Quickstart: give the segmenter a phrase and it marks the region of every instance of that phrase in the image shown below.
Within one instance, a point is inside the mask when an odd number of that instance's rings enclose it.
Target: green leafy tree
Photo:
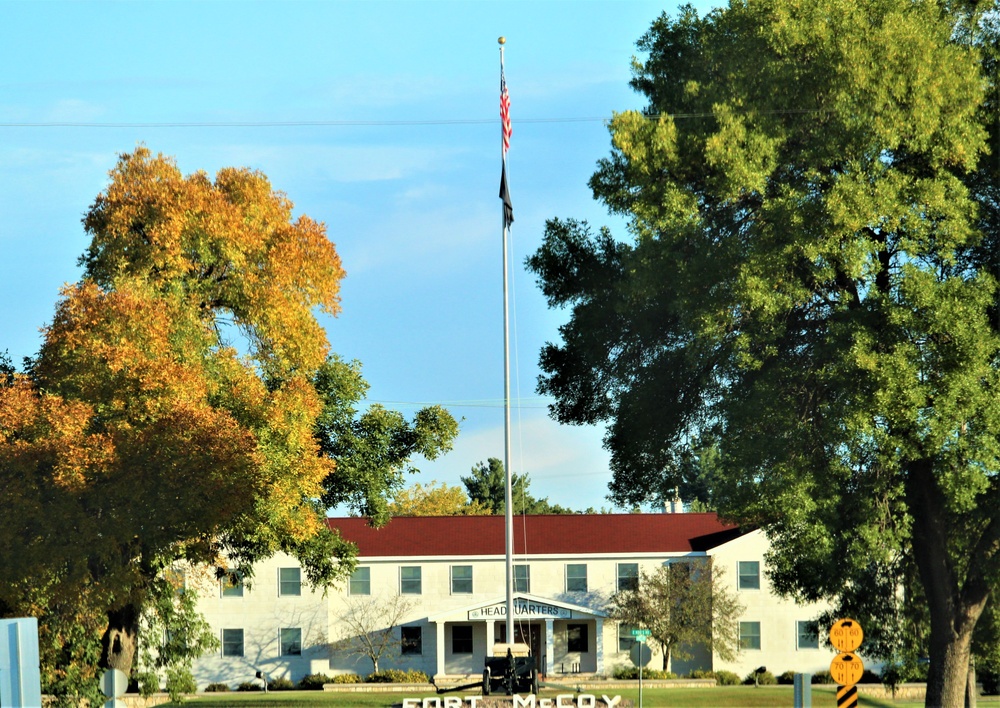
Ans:
[[[734,660],[739,650],[739,619],[745,609],[723,579],[723,570],[714,568],[710,559],[695,559],[661,565],[651,572],[642,571],[637,588],[619,591],[612,596],[608,608],[608,616],[622,623],[650,629],[650,639],[658,645],[662,658],[662,669],[667,672],[671,656],[684,660],[692,658],[690,648],[701,647],[727,661]]]
[[[332,355],[316,375],[316,387],[326,404],[317,422],[317,433],[322,454],[336,461],[336,469],[324,479],[322,502],[328,508],[346,504],[353,512],[370,519],[374,526],[384,525],[390,517],[390,500],[402,491],[407,475],[419,471],[410,462],[416,454],[432,460],[450,450],[458,431],[458,422],[441,406],[431,406],[421,409],[409,423],[401,413],[376,404],[360,412],[359,405],[367,394],[368,385],[361,375],[361,364],[355,361],[349,363]]]
[[[628,220],[629,242],[571,220],[550,220],[542,247],[528,261],[552,307],[571,308],[560,342],[543,349],[540,391],[554,396],[553,416],[565,423],[605,423],[613,473],[611,496],[619,504],[646,502],[648,493],[679,486],[678,462],[705,434],[718,437],[720,457],[712,498],[725,516],[765,528],[772,544],[770,571],[776,588],[802,599],[839,598],[871,576],[885,579],[871,589],[893,593],[912,568],[929,612],[927,705],[961,705],[975,628],[1000,577],[1000,398],[997,282],[1000,273],[997,184],[996,17],[994,3],[960,2],[743,0],[700,17],[691,9],[657,19],[638,45],[647,57],[635,63],[633,86],[649,100],[645,111],[616,114],[610,125],[613,148],[590,181],[596,197]]]
[[[136,673],[141,693],[148,695],[160,691],[160,673],[165,673],[172,700],[180,700],[170,688],[178,684],[177,677],[191,675],[194,660],[218,648],[220,642],[214,630],[197,610],[197,593],[194,582],[186,583],[186,574],[177,569],[169,568],[158,578],[144,608],[140,628],[139,654]]]
[[[505,514],[506,503],[505,498],[506,476],[503,462],[497,458],[489,458],[487,463],[477,463],[468,477],[460,477],[473,504],[478,504],[487,509],[490,514]],[[511,477],[513,514],[557,514],[574,513],[570,509],[550,504],[547,498],[537,499],[529,493],[530,476],[513,473]]]

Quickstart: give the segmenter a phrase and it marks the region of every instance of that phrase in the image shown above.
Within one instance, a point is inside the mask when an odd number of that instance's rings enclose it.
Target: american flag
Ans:
[[[500,92],[500,113],[502,128],[502,140],[503,144],[502,159],[502,171],[499,196],[503,201],[504,227],[508,227],[514,222],[512,204],[507,183],[506,158],[512,132],[512,128],[509,111],[510,107],[510,101],[505,81],[502,58],[501,59]]]
[[[501,63],[500,90],[500,114],[502,126],[503,144],[503,154],[505,158],[509,148],[510,139],[512,132],[512,126],[510,118],[510,101],[505,79],[503,67]]]

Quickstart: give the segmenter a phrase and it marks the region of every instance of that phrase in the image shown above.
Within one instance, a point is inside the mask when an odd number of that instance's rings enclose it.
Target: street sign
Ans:
[[[863,641],[864,634],[861,625],[854,620],[845,618],[839,620],[834,623],[830,630],[830,640],[832,645],[840,652],[848,653],[856,651]]]
[[[833,659],[830,666],[830,672],[832,677],[836,683],[842,686],[850,686],[857,683],[862,677],[864,670],[864,666],[862,660],[856,655],[847,653],[843,653]]]
[[[643,628],[636,628],[631,630],[631,634],[638,639],[640,637],[649,637],[651,634],[651,630]]]

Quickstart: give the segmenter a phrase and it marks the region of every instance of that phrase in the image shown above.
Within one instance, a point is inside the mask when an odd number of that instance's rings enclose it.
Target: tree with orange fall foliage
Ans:
[[[256,171],[226,168],[213,179],[200,172],[184,177],[172,160],[141,147],[122,156],[83,221],[92,242],[81,259],[83,278],[64,288],[38,354],[22,372],[0,371],[0,487],[8,512],[0,522],[0,611],[16,612],[43,577],[49,591],[70,598],[82,587],[107,615],[101,665],[131,672],[142,609],[160,572],[179,561],[236,566],[249,575],[253,563],[280,550],[298,556],[311,583],[328,586],[353,568],[354,548],[325,526],[325,500],[333,489],[355,504],[389,493],[412,453],[435,455],[448,449],[458,427],[443,408],[422,410],[412,424],[397,419],[396,427],[412,434],[391,444],[395,467],[360,492],[358,475],[339,475],[338,454],[350,458],[351,448],[331,438],[343,430],[318,424],[334,410],[341,423],[350,423],[364,387],[358,372],[333,357],[315,312],[338,313],[342,265],[323,225],[304,216],[293,218],[291,202]]]

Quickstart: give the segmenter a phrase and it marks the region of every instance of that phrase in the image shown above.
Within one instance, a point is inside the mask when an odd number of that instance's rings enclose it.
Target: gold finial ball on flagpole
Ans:
[[[504,36],[500,36],[498,39],[498,44],[503,45],[505,44],[506,40]]]

